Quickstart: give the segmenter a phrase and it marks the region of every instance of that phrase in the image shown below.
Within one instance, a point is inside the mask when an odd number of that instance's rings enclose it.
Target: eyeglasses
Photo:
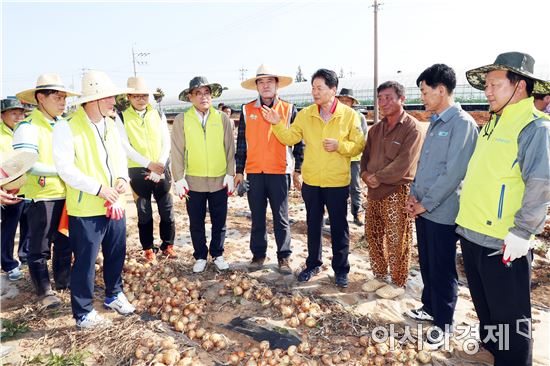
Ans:
[[[197,92],[191,93],[196,97],[201,97],[199,98],[206,97],[211,97],[211,92],[209,91],[207,91],[203,93],[201,92]]]
[[[149,95],[147,94],[133,94],[128,96],[131,98],[136,99],[140,99],[145,100],[147,99]]]

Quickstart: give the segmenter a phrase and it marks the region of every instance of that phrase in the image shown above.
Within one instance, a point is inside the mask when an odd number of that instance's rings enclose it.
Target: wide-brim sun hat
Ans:
[[[142,77],[130,77],[127,81],[127,87],[131,89],[132,90],[127,93],[130,94],[145,94],[152,95],[157,94],[151,90],[148,86],[144,78]]]
[[[255,77],[246,80],[241,83],[241,86],[246,89],[253,90],[257,90],[256,81],[261,78],[266,77],[274,77],[278,79],[278,88],[280,89],[285,87],[293,83],[293,78],[289,76],[281,75],[277,74],[269,65],[261,64],[258,68]]]
[[[73,105],[79,105],[101,99],[131,92],[131,88],[121,88],[116,86],[111,80],[106,73],[101,71],[93,70],[85,74],[82,79],[82,90],[80,98]]]
[[[38,154],[29,151],[21,150],[10,151],[2,154],[0,161],[0,186],[6,190],[18,188],[17,184],[10,184],[20,179],[20,177],[24,175],[32,166],[38,158]],[[20,184],[24,183],[24,180]]]
[[[534,80],[534,85],[533,94],[546,94],[550,93],[550,82],[534,76],[534,65],[535,61],[533,57],[528,54],[519,52],[506,52],[498,55],[494,63],[473,69],[466,72],[466,78],[471,86],[479,90],[485,90],[485,81],[487,73],[496,70],[508,70],[525,77]]]
[[[35,97],[36,91],[43,90],[54,90],[67,93],[67,97],[76,96],[81,96],[78,92],[70,90],[65,87],[63,82],[61,78],[58,74],[52,73],[47,73],[39,76],[36,83],[36,87],[31,89],[25,90],[16,94],[17,98],[24,103],[35,105],[39,104],[38,103]]]
[[[3,112],[15,109],[20,109],[24,111],[30,111],[31,109],[21,103],[18,99],[12,98],[1,99],[0,106],[1,111],[3,114]]]
[[[339,91],[341,92],[337,95],[336,96],[337,98],[342,97],[347,97],[353,100],[353,105],[359,104],[358,100],[353,96],[353,90],[348,88],[343,88]]]
[[[194,89],[199,88],[205,86],[210,88],[211,94],[212,99],[218,98],[222,93],[223,89],[221,85],[217,83],[209,83],[206,77],[202,76],[197,76],[192,78],[187,89],[183,90],[179,95],[179,100],[183,101],[190,102],[189,95]]]

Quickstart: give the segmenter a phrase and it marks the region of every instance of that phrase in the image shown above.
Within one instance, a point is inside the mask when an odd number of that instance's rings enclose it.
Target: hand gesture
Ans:
[[[271,108],[264,105],[262,107],[262,114],[265,120],[274,125],[278,124],[281,120],[281,118],[277,111]]]

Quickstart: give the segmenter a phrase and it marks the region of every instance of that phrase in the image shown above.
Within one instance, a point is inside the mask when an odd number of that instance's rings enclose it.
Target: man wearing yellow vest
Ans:
[[[135,309],[128,301],[122,291],[122,273],[126,252],[126,222],[124,214],[124,195],[127,185],[127,164],[117,128],[114,121],[109,115],[115,104],[115,95],[124,94],[129,90],[116,87],[105,73],[98,71],[89,71],[82,78],[82,95],[77,102],[78,108],[69,118],[56,126],[54,130],[54,145],[53,152],[56,166],[67,187],[67,205],[69,237],[75,260],[72,268],[71,285],[71,302],[73,315],[79,328],[90,328],[109,325],[109,321],[98,314],[93,307],[95,275],[95,262],[101,246],[104,259],[103,268],[103,276],[105,284],[105,297],[104,306],[125,315],[132,313]]]
[[[351,158],[351,177],[350,190],[351,212],[353,217],[353,221],[355,225],[362,227],[364,224],[360,217],[362,209],[362,182],[360,176],[360,162],[362,154],[361,153]],[[353,89],[346,88],[342,88],[337,96],[338,100],[352,109],[353,106],[358,104],[358,100],[353,96]],[[366,141],[368,131],[368,127],[366,119],[364,115],[358,111],[357,112],[360,118],[361,129],[364,135]]]
[[[22,215],[25,202],[18,201],[14,204],[1,207],[1,269],[6,272],[9,280],[13,281],[21,279],[24,276],[19,267],[21,263],[14,259],[14,241],[18,224]],[[17,99],[11,98],[1,100],[0,140],[0,151],[2,158],[13,150],[12,146],[13,138],[13,131],[17,124],[25,118],[25,114],[26,108]],[[24,237],[22,234],[19,244],[19,253],[26,253],[23,247],[24,243]]]
[[[490,352],[494,357],[495,365],[523,366],[532,364],[531,318],[530,288],[532,254],[531,245],[532,236],[543,229],[550,198],[550,123],[547,116],[535,108],[531,95],[549,93],[550,83],[533,76],[534,60],[530,55],[518,52],[507,52],[499,55],[494,63],[471,70],[466,73],[467,80],[474,88],[484,90],[490,107],[491,118],[481,131],[473,154],[469,163],[461,192],[459,211],[456,221],[469,288],[480,323],[480,337],[485,353]],[[505,340],[495,336],[496,329]]]
[[[350,159],[362,151],[365,141],[360,126],[359,117],[355,111],[342,103],[336,98],[338,79],[334,71],[320,68],[312,76],[312,95],[315,103],[299,111],[293,124],[289,126],[276,109],[263,105],[262,112],[264,119],[273,124],[273,133],[285,145],[293,145],[303,140],[305,147],[302,171],[303,176],[302,195],[307,209],[308,256],[306,260],[306,268],[300,272],[297,279],[301,282],[306,282],[321,271],[322,259],[322,239],[321,235],[323,214],[326,205],[331,223],[331,236],[333,256],[332,265],[335,275],[335,285],[342,287],[348,287],[349,260],[349,226],[346,218],[350,179]]]
[[[165,256],[176,257],[173,247],[175,232],[172,197],[170,193],[171,183],[170,171],[166,167],[170,151],[170,137],[165,115],[160,113],[149,103],[149,95],[153,94],[147,86],[144,79],[140,77],[130,77],[126,85],[133,90],[127,95],[131,105],[119,115],[116,121],[120,136],[128,158],[128,171],[130,178],[130,184],[135,195],[135,202],[137,207],[139,236],[147,261],[154,260],[157,249],[154,245],[153,228],[153,214],[151,204],[151,195],[153,195],[157,204],[160,220],[159,229],[162,242],[160,248]]]
[[[194,251],[195,263],[192,271],[197,273],[205,271],[209,252],[218,270],[227,270],[229,266],[223,257],[226,223],[228,196],[234,192],[235,154],[233,124],[227,115],[212,106],[212,99],[220,96],[222,92],[221,84],[214,83],[210,84],[205,77],[197,76],[190,81],[189,87],[180,93],[179,99],[193,104],[187,111],[176,116],[172,130],[171,149],[171,158],[175,192],[181,199],[187,198],[186,204],[190,222],[190,230]],[[206,246],[205,219],[207,202],[212,224],[210,248]]]
[[[58,226],[65,202],[66,191],[64,183],[59,176],[55,166],[52,151],[52,132],[55,124],[63,121],[60,117],[66,108],[66,97],[80,95],[65,88],[61,79],[57,74],[48,73],[38,76],[36,87],[16,94],[17,98],[27,104],[38,105],[24,121],[19,122],[14,132],[13,145],[14,150],[32,151],[38,155],[38,160],[27,174],[26,182],[19,193],[32,200],[25,213],[29,228],[29,253],[27,258],[31,279],[37,295],[41,298],[41,303],[47,307],[59,306],[62,302],[54,293],[51,287],[47,262],[51,255],[51,246],[53,242],[52,270],[56,289],[60,290],[68,288],[70,280],[71,250],[67,237],[57,232]]]
[[[238,128],[236,160],[236,175],[235,182],[236,186],[244,180],[243,174],[246,169],[249,188],[247,195],[251,214],[252,223],[250,239],[250,249],[253,255],[251,266],[255,269],[260,269],[265,262],[267,249],[266,212],[268,199],[272,210],[274,233],[277,246],[277,255],[279,271],[283,274],[292,274],[289,260],[291,253],[291,243],[290,228],[288,218],[288,192],[290,184],[290,174],[293,173],[295,185],[299,180],[300,170],[303,158],[303,144],[300,140],[292,149],[284,145],[273,135],[271,124],[263,119],[262,110],[263,105],[276,109],[281,117],[288,125],[292,124],[297,112],[296,107],[292,104],[280,99],[277,94],[278,90],[291,84],[293,80],[291,77],[278,75],[267,66],[262,64],[258,69],[255,77],[242,82],[241,86],[246,89],[258,91],[259,95],[255,100],[243,105]]]

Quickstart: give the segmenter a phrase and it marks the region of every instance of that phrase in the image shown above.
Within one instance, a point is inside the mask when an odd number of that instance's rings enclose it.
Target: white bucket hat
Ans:
[[[127,83],[127,87],[131,89],[132,90],[127,93],[130,94],[147,94],[151,95],[155,94],[154,92],[149,89],[146,83],[144,78],[140,77],[129,77]]]
[[[246,89],[253,90],[257,90],[256,80],[263,77],[273,77],[278,78],[279,82],[279,89],[285,87],[293,83],[293,77],[287,76],[279,75],[272,70],[269,66],[263,64],[258,67],[256,74],[256,77],[251,78],[246,80],[241,83],[241,86]]]
[[[81,97],[73,104],[78,105],[97,100],[122,94],[127,94],[132,90],[128,88],[120,88],[115,85],[107,75],[107,74],[101,71],[92,70],[85,74],[82,79],[82,90]]]
[[[41,90],[54,90],[64,92],[67,94],[67,97],[76,96],[80,96],[80,94],[74,91],[65,88],[64,84],[62,80],[58,74],[52,73],[47,73],[39,76],[36,83],[36,87],[34,88],[23,91],[16,94],[16,97],[24,103],[35,105],[39,104],[38,103],[35,97],[35,92]]]
[[[36,161],[38,157],[38,154],[28,151],[20,150],[16,150],[2,154],[0,161],[0,186],[6,190],[16,189],[22,186],[25,182],[24,175],[32,166]]]

